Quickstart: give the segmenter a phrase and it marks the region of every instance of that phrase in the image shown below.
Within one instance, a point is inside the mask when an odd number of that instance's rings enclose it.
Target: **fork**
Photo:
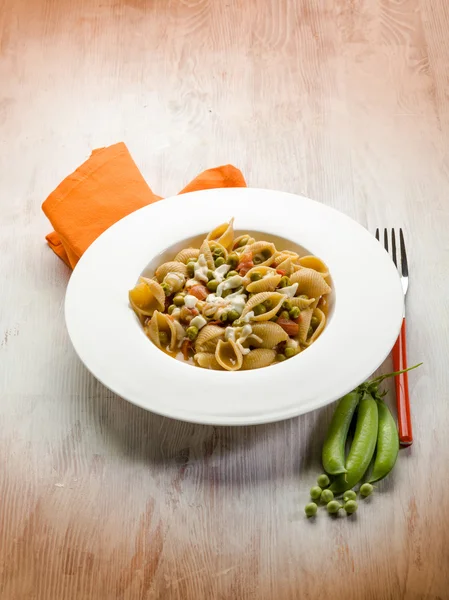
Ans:
[[[395,381],[396,397],[399,431],[399,438],[401,445],[407,446],[413,444],[413,439],[410,406],[408,380],[408,372],[396,376]],[[399,229],[400,255],[400,262],[398,259],[396,245],[396,237],[394,227],[391,231],[391,253],[392,259],[399,273],[405,300],[408,288],[408,267],[406,251],[402,228]],[[399,371],[407,369],[406,330],[406,321],[404,312],[400,334],[393,348],[393,359],[394,371]],[[383,238],[385,250],[389,253],[389,241],[388,230],[384,228],[384,233]],[[379,227],[376,230],[376,238],[380,242]]]

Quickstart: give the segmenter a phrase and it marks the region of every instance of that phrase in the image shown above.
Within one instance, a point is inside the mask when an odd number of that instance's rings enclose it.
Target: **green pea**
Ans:
[[[288,311],[290,311],[292,309],[292,305],[290,300],[285,300],[282,305],[282,308]]]
[[[231,310],[228,312],[227,319],[228,321],[232,323],[236,321],[238,319],[239,315],[239,313],[235,310]]]
[[[285,319],[289,319],[289,313],[286,311],[281,311],[279,315],[279,318]]]
[[[313,486],[310,490],[310,495],[313,500],[317,500],[320,498],[322,491],[321,487],[317,486]]]
[[[220,318],[220,319],[223,323],[227,321],[228,317],[228,313],[227,312],[223,312],[223,314],[222,312],[219,318]]]
[[[273,302],[269,299],[267,299],[267,300],[263,302],[263,304],[266,308],[267,310],[271,310],[273,307]]]
[[[238,272],[234,270],[232,270],[227,273],[227,278],[233,277],[239,274],[238,273]]]
[[[310,326],[308,329],[307,337],[310,337],[313,333],[313,328]]]
[[[342,508],[341,504],[337,501],[335,500],[331,500],[327,505],[327,509],[328,513],[332,514],[336,514]]]
[[[269,320],[272,322],[277,322],[278,318],[278,317],[279,316],[275,315]]]
[[[279,282],[278,286],[279,288],[283,288],[291,285],[290,279],[286,276],[283,276]]]
[[[216,259],[217,258],[224,255],[224,253],[222,249],[218,247],[215,247],[213,251],[213,255]]]
[[[265,313],[266,311],[266,307],[262,304],[258,304],[260,305],[256,305],[253,310],[254,311],[254,315],[257,316]]]
[[[360,494],[365,497],[366,497],[372,494],[374,488],[373,487],[370,483],[364,483],[360,488]]]
[[[354,500],[349,500],[344,504],[344,508],[347,514],[352,514],[356,512],[358,507],[358,505],[356,501]]]
[[[263,259],[261,255],[259,254],[253,257],[253,262],[256,266],[257,265],[263,262]]]
[[[252,282],[258,281],[262,279],[262,275],[261,274],[257,272],[253,272],[252,274],[251,272],[250,278]]]
[[[236,248],[237,247],[242,247],[248,244],[249,238],[248,236],[245,236],[241,238],[237,244]]]
[[[356,500],[357,496],[356,494],[353,490],[349,490],[344,493],[343,500],[346,502],[350,500]]]
[[[325,474],[321,474],[317,479],[317,483],[321,488],[325,488],[330,484],[330,480],[328,476]]]
[[[215,266],[218,267],[224,264],[225,264],[225,259],[223,257],[219,256],[214,262]]]
[[[186,334],[187,338],[191,340],[191,341],[195,340],[198,335],[198,328],[194,326],[191,326],[186,329]]]
[[[174,296],[173,301],[174,304],[179,307],[184,305],[185,299],[183,295],[178,294]]]
[[[187,265],[187,272],[190,278],[194,276],[194,262],[189,262]]]
[[[387,476],[393,468],[397,459],[399,448],[399,441],[398,430],[394,419],[388,407],[382,399],[376,397],[376,401],[378,412],[378,427],[376,453],[373,470],[368,482],[372,483]]]
[[[209,281],[213,280],[214,276],[215,276],[213,271],[212,270],[208,270],[207,275]]]
[[[284,354],[278,353],[277,355],[276,353],[275,359],[276,361],[281,362],[285,360],[286,360],[286,358]]]
[[[176,307],[176,306],[177,305],[173,304],[168,307],[168,314],[172,314]]]
[[[317,511],[318,508],[316,503],[312,502],[306,505],[304,510],[307,517],[312,517],[316,515]]]
[[[302,299],[308,300],[309,298],[307,295],[303,294],[298,297]]]
[[[346,473],[337,476],[330,488],[333,492],[338,493],[344,492],[352,488],[360,481],[367,469],[374,454],[377,440],[378,428],[378,411],[377,404],[371,394],[365,391],[359,403],[357,415],[356,427],[351,447],[346,460]]]
[[[226,290],[222,293],[222,297],[224,298],[231,294],[232,292],[233,294],[233,290],[232,289],[228,289]]]
[[[289,315],[291,319],[296,319],[298,318],[300,314],[300,310],[299,307],[294,307],[290,310]]]
[[[356,389],[342,398],[341,398],[333,415],[322,450],[322,463],[325,471],[332,475],[337,475],[346,472],[345,463],[345,449],[346,441],[351,421],[360,399],[360,393]]]
[[[219,284],[218,285],[218,281],[213,279],[214,280],[209,281],[206,286],[207,287],[209,291],[214,292],[216,291]]]
[[[272,251],[270,249],[266,248],[261,251],[261,254],[264,260],[268,260],[272,255]]]
[[[162,347],[166,347],[168,345],[169,341],[168,335],[167,333],[162,331],[163,332],[159,332],[159,340]]]
[[[165,283],[162,283],[161,286],[164,291],[165,295],[168,296],[170,295],[171,291],[169,285]]]
[[[291,347],[287,347],[284,353],[286,358],[290,358],[294,356],[296,353],[295,349]]]
[[[321,496],[321,500],[324,504],[328,504],[330,502],[334,499],[334,495],[332,491],[329,489],[324,489],[322,492]]]
[[[312,316],[311,322],[311,326],[314,330],[318,326],[320,321],[316,316]]]
[[[232,269],[236,268],[239,262],[239,258],[237,254],[233,253],[235,254],[230,254],[228,257],[227,264],[230,265],[231,269]]]

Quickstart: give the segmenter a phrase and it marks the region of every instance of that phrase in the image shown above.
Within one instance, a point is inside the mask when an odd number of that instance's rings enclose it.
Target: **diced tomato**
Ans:
[[[254,267],[253,257],[251,252],[248,252],[243,254],[238,265],[237,269],[240,275],[241,276],[245,276],[250,269]]]
[[[189,294],[194,296],[200,300],[205,300],[207,297],[209,293],[207,289],[204,285],[200,284],[199,284],[192,286],[189,290]]]
[[[282,269],[276,269],[276,273],[280,274],[280,275],[284,276],[286,275],[286,271]]]
[[[187,339],[185,339],[182,343],[181,347],[181,351],[183,355],[185,361],[189,359],[189,353],[192,346],[192,344],[191,340]]]
[[[284,331],[291,337],[298,335],[299,331],[299,324],[292,320],[283,318],[278,318],[276,322],[277,322],[277,324],[281,326]]]
[[[225,327],[227,325],[220,320],[212,320],[207,323],[210,325],[216,325]]]

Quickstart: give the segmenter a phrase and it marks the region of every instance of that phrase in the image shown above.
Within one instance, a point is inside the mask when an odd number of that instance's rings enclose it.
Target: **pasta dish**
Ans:
[[[292,250],[276,248],[273,243],[255,239],[248,234],[235,236],[232,218],[229,223],[221,224],[209,233],[199,248],[186,248],[177,253],[172,260],[161,264],[156,270],[153,278],[140,277],[138,283],[129,293],[130,305],[139,318],[146,334],[157,347],[171,355],[203,368],[232,371],[255,369],[278,363],[295,356],[315,342],[325,327],[328,303],[327,298],[331,290],[328,269],[322,260],[313,255],[301,256]]]

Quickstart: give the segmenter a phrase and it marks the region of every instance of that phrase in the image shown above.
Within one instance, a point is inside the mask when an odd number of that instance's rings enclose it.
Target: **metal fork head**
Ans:
[[[397,253],[396,240],[396,235],[393,227],[391,231],[391,253],[389,249],[389,236],[388,229],[385,228],[383,234],[383,239],[385,250],[391,254],[393,261],[397,268],[400,275],[404,296],[406,295],[408,288],[408,266],[405,243],[402,228],[399,229],[399,240],[400,254]],[[376,239],[380,242],[380,231],[378,227],[376,230]]]

